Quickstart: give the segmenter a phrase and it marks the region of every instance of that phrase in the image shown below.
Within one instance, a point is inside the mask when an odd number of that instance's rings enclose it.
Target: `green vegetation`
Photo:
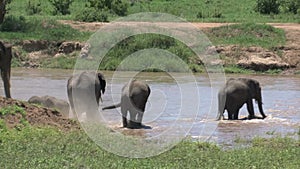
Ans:
[[[25,126],[28,126],[29,124],[25,117],[26,115],[26,111],[21,107],[16,105],[12,105],[10,106],[4,107],[0,109],[0,131],[2,132],[7,130],[7,128],[5,124],[5,122],[1,117],[9,115],[11,115],[15,116],[20,115],[20,123],[15,128],[19,130],[21,128]],[[1,140],[0,138],[0,142],[1,144]]]
[[[54,20],[33,18],[29,20],[23,17],[16,17],[10,14],[0,26],[1,35],[0,33],[0,39],[9,40],[11,41],[16,40],[24,40],[35,39],[40,40],[38,39],[53,41],[58,41],[77,40],[82,41],[88,39],[91,34],[90,32],[83,32],[74,29],[67,25],[60,24]]]
[[[243,23],[245,24],[235,24],[227,26],[223,26],[214,28],[207,32],[207,34],[209,38],[213,43],[214,44],[224,44],[226,45],[230,44],[234,44],[242,46],[260,46],[266,48],[270,48],[282,45],[286,44],[285,43],[285,34],[283,30],[281,29],[275,28],[272,26],[265,24],[247,23]]]
[[[118,156],[107,152],[98,147],[83,131],[61,132],[52,128],[40,128],[27,126],[20,130],[10,129],[4,132],[0,131],[0,164],[1,168],[297,168],[300,164],[299,158],[300,152],[299,141],[288,138],[274,138],[270,139],[258,138],[253,139],[251,147],[229,150],[223,150],[219,147],[211,143],[201,143],[189,141],[184,141],[177,145],[169,151],[154,157],[142,159],[131,159]]]
[[[212,29],[205,32],[214,45],[226,45],[233,44],[241,46],[259,46],[270,49],[274,47],[285,45],[285,36],[284,31],[265,24],[257,24],[253,22],[297,22],[299,19],[299,12],[286,12],[298,10],[297,3],[293,3],[288,0],[284,0],[285,6],[281,5],[279,14],[262,15],[254,10],[258,2],[247,0],[242,2],[230,0],[226,1],[214,0],[198,1],[186,0],[182,1],[170,0],[156,0],[126,1],[122,0],[106,1],[96,1],[66,0],[62,1],[50,0],[46,1],[34,0],[23,1],[19,0],[13,0],[9,5],[9,12],[6,16],[4,23],[0,25],[0,39],[17,43],[22,40],[35,39],[35,40],[64,41],[87,41],[93,33],[76,30],[67,25],[61,24],[55,20],[62,19],[77,19],[87,21],[99,20],[104,21],[112,20],[117,17],[140,12],[167,12],[185,18],[190,21],[244,22],[240,24],[235,24]],[[195,72],[204,72],[205,70],[199,59],[195,57],[194,53],[183,44],[176,40],[169,37],[148,34],[131,37],[116,45],[105,57],[99,68],[102,70],[115,70],[121,61],[126,57],[142,49],[157,48],[168,51],[178,56]],[[39,60],[39,65],[46,68],[61,68],[70,69],[74,67],[76,60],[75,56],[65,56],[57,58]],[[159,63],[163,60],[149,63],[150,67],[145,71],[155,71],[162,70],[179,71],[174,68],[175,62],[165,67],[160,67]],[[225,71],[234,73],[251,72],[236,66],[226,65]],[[22,61],[18,58],[13,58],[13,66],[20,66]],[[93,64],[92,61],[86,61],[82,60],[83,65]],[[61,11],[61,6],[67,6],[65,11]],[[279,71],[270,70],[271,74]],[[25,55],[23,50],[21,53]]]
[[[13,0],[9,6],[9,13],[18,16],[26,16],[28,15],[26,6],[31,2],[32,9],[39,8],[36,12],[30,12],[35,17],[45,17],[45,16],[58,19],[81,19],[88,18],[87,21],[100,20],[104,18],[111,21],[117,17],[142,12],[156,12],[169,13],[183,18],[189,21],[222,22],[300,22],[299,5],[299,1],[295,0],[259,0],[255,1],[251,0],[229,0],[225,1],[219,0],[206,0],[202,1],[186,0],[130,0],[117,0],[109,1],[105,0],[101,1],[91,0],[87,1],[79,0],[75,0],[71,1],[67,0],[61,1],[51,0],[42,2],[39,0]],[[277,12],[267,12],[267,14],[261,14],[259,9],[263,10],[265,8],[270,9],[272,8],[264,3],[272,1],[277,2],[274,4],[279,4]],[[54,6],[61,6],[63,2],[67,2],[68,7],[64,7],[71,13],[65,12],[55,12],[61,10]],[[49,2],[54,2],[53,5]],[[98,15],[96,12],[98,9]],[[90,14],[86,11],[90,11]],[[60,15],[62,14],[68,14],[66,15]]]

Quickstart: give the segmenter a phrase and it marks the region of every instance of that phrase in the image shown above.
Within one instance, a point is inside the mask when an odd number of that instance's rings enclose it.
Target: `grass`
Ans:
[[[38,40],[61,41],[66,41],[71,40],[84,41],[88,39],[92,33],[90,32],[82,32],[78,30],[72,28],[68,25],[64,25],[59,23],[55,20],[46,18],[30,18],[20,17],[12,15],[8,15],[5,21],[0,27],[1,32],[0,39],[9,41],[32,40]]]
[[[219,0],[205,0],[201,1],[187,0],[150,0],[141,0],[137,1],[130,1],[128,8],[128,14],[132,14],[142,12],[156,12],[169,13],[179,17],[181,17],[189,21],[218,22],[300,22],[300,14],[285,13],[281,12],[280,14],[276,15],[262,15],[254,11],[255,1],[251,0],[229,0],[225,1]],[[10,13],[19,16],[23,16],[36,17],[40,18],[45,17],[57,19],[74,19],[76,15],[81,14],[85,6],[86,2],[82,0],[74,0],[70,7],[71,15],[53,15],[54,9],[48,1],[42,1],[41,6],[42,11],[36,15],[28,15],[27,11],[28,11],[27,5],[29,1],[19,0],[13,0],[10,6]],[[116,14],[109,17],[109,21],[117,18]],[[37,2],[40,0],[31,0],[31,2]]]
[[[244,23],[242,24],[236,24],[225,26],[218,27],[214,28],[207,32],[207,35],[211,41],[215,44],[222,44],[226,45],[231,44],[237,44],[241,46],[260,46],[266,48],[271,48],[277,46],[284,45],[286,40],[285,37],[285,32],[281,29],[275,28],[272,26],[264,24],[248,23]]]
[[[68,133],[64,133],[53,128],[38,128],[29,126],[18,130],[10,129],[0,133],[0,167],[3,168],[117,168],[209,168],[297,168],[300,164],[298,158],[300,154],[300,150],[299,141],[288,138],[274,138],[270,139],[256,138],[252,140],[252,147],[244,148],[229,150],[223,150],[219,147],[211,143],[200,143],[187,140],[180,143],[170,150],[157,156],[143,159],[133,159],[121,157],[107,152],[98,147],[83,131],[73,131]]]

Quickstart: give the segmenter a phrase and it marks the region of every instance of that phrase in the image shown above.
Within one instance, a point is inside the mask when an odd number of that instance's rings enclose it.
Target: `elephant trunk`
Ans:
[[[262,106],[263,103],[262,102],[261,93],[259,93],[259,97],[256,99],[256,103],[257,102],[260,113],[262,115],[263,119],[267,117],[264,113]]]

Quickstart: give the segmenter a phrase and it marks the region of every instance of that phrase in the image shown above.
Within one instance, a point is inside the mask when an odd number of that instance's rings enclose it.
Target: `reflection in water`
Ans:
[[[203,138],[203,136],[209,136],[210,130],[215,130],[210,139],[222,145],[231,146],[235,144],[235,140],[239,138],[245,139],[249,139],[256,136],[269,137],[276,135],[290,135],[296,138],[296,134],[299,130],[300,122],[300,76],[264,76],[242,75],[230,75],[226,78],[240,76],[253,78],[259,81],[262,85],[263,105],[265,112],[268,117],[264,120],[257,119],[253,120],[222,121],[217,123],[214,119],[217,114],[217,105],[211,105],[212,101],[216,95],[216,90],[211,89],[210,79],[205,74],[197,74],[195,75],[199,89],[199,100],[200,104],[196,119],[186,118],[177,119],[180,113],[179,109],[182,103],[180,90],[176,82],[168,75],[164,73],[143,73],[139,75],[139,79],[147,81],[151,88],[152,92],[149,99],[143,122],[153,128],[151,129],[140,130],[136,132],[145,137],[153,137],[162,132],[167,132],[170,127],[181,124],[184,129],[185,125],[194,123],[193,127],[188,134],[196,140]],[[45,95],[50,95],[62,99],[67,100],[67,94],[66,90],[67,80],[74,71],[66,70],[49,70],[27,69],[12,69],[11,86],[12,97],[21,100],[26,100],[34,95],[40,96]],[[114,84],[107,86],[106,92],[103,96],[103,102],[100,107],[109,105],[120,101],[121,88],[128,78],[124,77],[116,80]],[[103,116],[108,125],[114,130],[127,134],[133,132],[118,128],[121,126],[121,116],[118,109],[103,112]],[[240,111],[240,118],[249,115],[245,105]],[[113,76],[113,72],[104,72],[109,85]],[[3,84],[1,83],[0,95],[4,96]],[[256,105],[254,108],[257,115],[260,115]],[[178,75],[183,82],[186,79],[178,74]],[[212,82],[222,84],[222,82],[212,80]],[[208,115],[208,111],[215,112],[214,114]],[[130,72],[128,72],[128,77],[131,77]],[[176,136],[176,133],[169,133]],[[188,93],[191,91],[183,91]],[[213,127],[217,124],[217,128]],[[191,100],[196,98],[190,98]]]

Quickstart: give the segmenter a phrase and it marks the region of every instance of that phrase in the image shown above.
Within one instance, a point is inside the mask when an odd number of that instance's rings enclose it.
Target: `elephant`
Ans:
[[[228,119],[231,120],[237,120],[238,118],[239,110],[245,103],[247,104],[247,108],[249,115],[248,114],[248,119],[258,118],[263,119],[267,117],[264,113],[262,106],[262,101],[261,88],[259,83],[257,80],[246,78],[231,78],[226,82],[225,86],[220,89],[218,95],[219,108],[218,113],[217,120],[221,120],[221,115],[224,119],[224,113],[225,109],[227,110],[228,114]],[[259,110],[262,117],[259,117],[255,116],[252,100],[253,99],[255,99],[258,105]]]
[[[120,103],[102,108],[102,110],[108,109],[112,109],[116,108],[121,107],[122,119],[123,127],[129,128],[133,129],[142,128],[142,120],[144,113],[147,101],[151,91],[149,86],[143,82],[136,80],[131,80],[122,88],[121,101]],[[129,112],[130,116],[129,125],[127,119],[127,114]]]
[[[30,98],[28,100],[29,103],[39,104],[43,106],[48,108],[52,108],[56,109],[65,117],[69,117],[69,104],[68,102],[64,100],[58,99],[52,96],[44,95],[46,96],[40,96],[42,97],[37,96],[33,96]]]
[[[11,98],[10,87],[10,82],[11,66],[12,52],[11,47],[12,49],[11,45],[6,45],[0,41],[0,63],[1,75],[4,85],[5,95],[7,98]]]
[[[98,114],[99,100],[103,101],[102,100],[101,95],[101,91],[103,95],[105,93],[106,81],[103,74],[98,72],[89,72],[85,71],[71,76],[68,80],[67,85],[67,90],[68,98],[72,112],[75,113],[75,107],[78,117],[81,117],[84,112],[86,113],[87,120],[92,121],[94,121],[101,116],[97,116]]]

